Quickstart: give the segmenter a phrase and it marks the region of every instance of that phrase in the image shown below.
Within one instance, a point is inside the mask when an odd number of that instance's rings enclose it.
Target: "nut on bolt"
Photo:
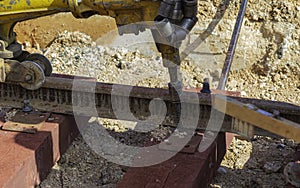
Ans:
[[[210,94],[211,92],[209,83],[209,79],[207,78],[205,78],[203,82],[202,81],[203,87],[200,92],[202,93],[206,93]]]
[[[24,100],[23,103],[24,105],[22,111],[26,113],[33,111],[33,109],[30,105],[30,101],[28,100]]]

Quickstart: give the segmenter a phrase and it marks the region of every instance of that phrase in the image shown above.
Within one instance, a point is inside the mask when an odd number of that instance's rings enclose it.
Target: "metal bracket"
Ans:
[[[13,58],[15,58],[19,56],[20,54],[21,56],[22,50],[22,45],[16,42],[12,43],[8,47],[6,42],[2,40],[0,40],[0,58],[8,59]]]
[[[6,75],[5,70],[5,64],[4,59],[0,58],[0,82],[5,82]]]
[[[13,58],[13,53],[7,50],[6,49],[6,43],[4,41],[0,40],[0,57],[3,58]]]
[[[21,63],[15,60],[6,60],[4,66],[5,64],[5,72],[6,76],[5,80],[11,82],[25,82],[27,81],[26,78],[29,74],[29,76],[33,75],[33,71],[28,68]]]
[[[19,111],[11,118],[11,119],[3,124],[2,129],[2,130],[18,132],[31,133],[33,134],[38,132],[42,127],[47,119],[50,117],[50,113],[32,112],[34,113],[26,113]]]

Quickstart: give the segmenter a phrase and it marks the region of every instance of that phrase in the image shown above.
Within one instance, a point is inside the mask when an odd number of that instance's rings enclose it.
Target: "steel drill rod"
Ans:
[[[238,41],[239,35],[241,28],[242,24],[246,9],[247,4],[247,0],[242,0],[242,1],[238,15],[234,29],[230,43],[226,56],[220,79],[218,85],[217,89],[222,90],[224,90],[225,89],[229,74],[233,59],[235,52],[236,46]]]

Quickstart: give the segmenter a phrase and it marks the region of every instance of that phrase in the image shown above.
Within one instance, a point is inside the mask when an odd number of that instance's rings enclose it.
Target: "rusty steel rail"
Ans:
[[[16,84],[4,83],[0,83],[0,107],[8,106],[22,109],[24,100],[29,100],[31,106],[38,110],[66,114],[74,114],[73,109],[76,109],[76,114],[86,116],[97,116],[103,118],[107,118],[134,121],[141,121],[145,120],[151,115],[152,118],[163,119],[161,124],[173,126],[178,115],[175,109],[176,104],[172,100],[167,89],[139,87],[95,82],[89,79],[80,79],[76,87],[73,87],[74,78],[70,77],[66,77],[59,75],[54,75],[57,77],[48,77],[42,88],[33,91],[27,90]],[[212,103],[212,99],[211,95],[184,91],[181,97],[183,101],[182,108],[187,112],[181,115],[187,121],[194,120],[195,116],[199,116],[198,129],[203,130],[207,129],[207,124],[212,113],[216,114],[221,113],[211,108]],[[253,104],[257,107],[270,112],[275,109],[280,112],[280,116],[296,122],[300,122],[300,107],[288,103],[236,97],[231,97],[243,103]],[[221,131],[232,132],[248,136],[253,134],[262,135],[269,135],[269,133],[261,129],[252,126],[235,118],[225,115]],[[167,111],[166,115],[158,108],[151,114],[149,109],[149,105],[152,100],[159,98],[165,102]],[[130,106],[130,111],[131,115],[123,111],[127,104]],[[118,88],[118,93],[111,93],[114,87]],[[113,108],[112,102],[114,102],[119,106],[118,109]],[[96,115],[90,113],[96,108]],[[196,114],[197,108],[200,109],[200,113]],[[118,115],[116,118],[116,110]]]

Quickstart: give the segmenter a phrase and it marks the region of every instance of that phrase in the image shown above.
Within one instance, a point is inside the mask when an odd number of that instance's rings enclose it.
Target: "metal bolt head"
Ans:
[[[203,83],[202,82],[203,86],[203,87],[201,91],[199,92],[203,93],[207,93],[210,94],[211,93],[210,86],[208,80],[209,79],[205,79]]]
[[[29,105],[30,101],[29,100],[25,100],[23,101],[24,107],[23,105],[22,111],[26,113],[33,111],[33,108]]]
[[[23,101],[24,105],[29,105],[30,101],[29,100],[25,100]]]
[[[31,81],[32,80],[32,76],[28,74],[25,76],[25,81]]]
[[[32,111],[32,108],[28,106],[24,106],[22,110],[23,112],[27,113]]]

